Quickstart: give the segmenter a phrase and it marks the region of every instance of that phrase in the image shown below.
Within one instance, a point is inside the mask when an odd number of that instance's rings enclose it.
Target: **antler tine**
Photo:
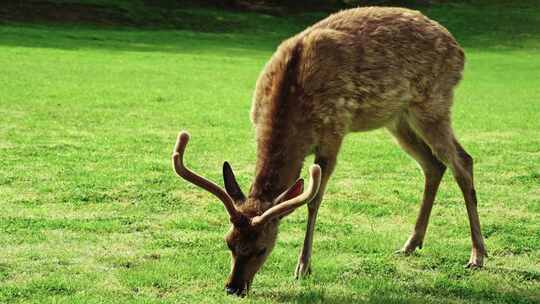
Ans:
[[[314,198],[318,192],[321,180],[321,170],[320,166],[315,164],[310,169],[310,175],[311,177],[307,188],[302,194],[291,199],[274,206],[264,212],[262,215],[252,218],[251,223],[254,226],[260,225],[265,223],[274,218],[290,212],[304,204],[309,202],[314,199]]]
[[[211,181],[199,175],[185,167],[183,163],[183,158],[185,149],[190,137],[186,130],[179,133],[172,157],[173,166],[175,171],[180,177],[212,193],[222,201],[233,222],[239,218],[240,214],[234,205],[232,198],[219,186]]]

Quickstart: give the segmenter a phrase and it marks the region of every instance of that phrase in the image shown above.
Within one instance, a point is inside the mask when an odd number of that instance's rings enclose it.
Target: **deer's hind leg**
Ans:
[[[411,127],[405,117],[401,117],[386,127],[397,140],[400,146],[414,159],[418,162],[425,176],[425,182],[422,202],[413,232],[404,245],[397,253],[409,254],[415,251],[416,248],[422,248],[423,242],[426,232],[430,215],[439,185],[447,167],[433,155],[429,146],[416,133]]]
[[[455,179],[461,190],[464,197],[470,226],[472,245],[472,253],[467,267],[473,268],[483,266],[483,259],[487,256],[480,225],[479,217],[477,209],[477,199],[473,179],[473,159],[463,148],[455,137],[451,125],[449,110],[451,103],[452,94],[446,94],[433,99],[431,104],[437,106],[448,105],[447,109],[438,109],[417,107],[411,109],[411,114],[409,120],[414,129],[430,147],[436,157],[443,163],[451,169]]]

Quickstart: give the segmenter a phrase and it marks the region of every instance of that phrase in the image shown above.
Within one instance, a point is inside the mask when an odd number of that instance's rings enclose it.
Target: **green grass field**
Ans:
[[[256,276],[250,295],[242,300],[227,296],[222,289],[229,270],[229,254],[223,239],[229,225],[222,205],[210,195],[174,176],[169,160],[178,130],[187,129],[193,136],[186,155],[188,166],[221,183],[221,162],[230,160],[244,189],[249,188],[256,160],[254,134],[249,121],[250,99],[257,75],[279,42],[322,15],[312,14],[291,21],[284,17],[220,12],[202,9],[188,12],[193,25],[200,18],[216,22],[180,30],[27,24],[0,24],[0,289],[0,303],[284,303],[353,303],[540,303],[540,15],[534,5],[502,7],[451,5],[428,8],[424,12],[449,28],[465,48],[468,59],[464,79],[457,92],[453,115],[456,133],[476,161],[475,176],[480,215],[489,255],[485,268],[474,272],[464,268],[470,253],[469,227],[462,196],[450,174],[445,175],[432,215],[423,250],[409,258],[392,255],[408,237],[418,211],[424,178],[413,160],[407,157],[384,130],[348,135],[320,212],[315,239],[312,277],[302,281],[293,280],[293,272],[303,238],[307,211],[303,208],[282,222],[278,244],[262,271]]]

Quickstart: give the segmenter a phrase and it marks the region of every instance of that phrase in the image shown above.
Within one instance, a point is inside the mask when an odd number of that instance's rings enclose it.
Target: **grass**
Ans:
[[[184,30],[26,24],[5,24],[0,27],[0,242],[0,303],[235,303],[239,300],[226,296],[222,287],[229,269],[229,256],[222,238],[229,226],[222,206],[211,196],[174,176],[169,159],[178,130],[187,129],[193,134],[186,160],[190,166],[219,182],[222,161],[230,160],[244,189],[249,187],[256,157],[253,131],[248,118],[252,91],[256,77],[280,40],[300,30],[311,15],[292,23],[284,17],[197,10],[191,14],[217,17],[238,22],[221,32],[211,24]],[[454,112],[455,132],[476,160],[475,173],[481,219],[490,255],[485,268],[477,272],[464,269],[470,251],[469,228],[461,194],[449,174],[444,178],[434,210],[424,249],[412,257],[396,257],[391,253],[400,247],[412,230],[424,179],[412,160],[399,150],[384,130],[348,136],[320,213],[314,245],[313,276],[298,283],[292,276],[305,227],[306,212],[302,209],[282,222],[278,245],[257,277],[247,303],[316,302],[421,303],[540,303],[540,295],[540,33],[540,19],[534,6],[487,7],[462,4],[431,7],[423,11],[449,28],[466,49],[468,61],[463,82],[457,91]]]

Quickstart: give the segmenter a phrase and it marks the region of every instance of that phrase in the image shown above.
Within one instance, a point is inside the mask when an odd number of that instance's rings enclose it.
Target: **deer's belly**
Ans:
[[[318,114],[320,122],[325,129],[333,129],[334,132],[341,133],[367,131],[383,127],[386,125],[402,112],[406,107],[407,102],[404,99],[398,98],[387,100],[376,99],[364,100],[341,97],[335,101],[327,103],[319,109]]]

